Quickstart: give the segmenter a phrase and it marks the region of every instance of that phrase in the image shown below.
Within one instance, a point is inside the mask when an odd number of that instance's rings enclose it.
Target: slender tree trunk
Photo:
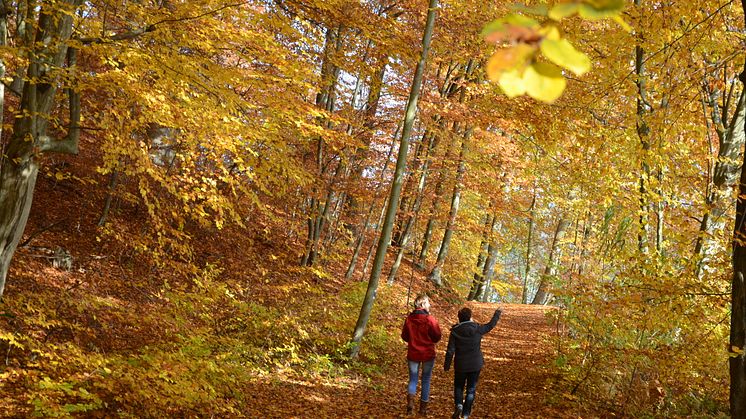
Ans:
[[[529,219],[528,232],[526,244],[526,256],[521,299],[522,304],[526,304],[527,302],[528,279],[530,274],[531,263],[532,240],[533,236],[535,211],[536,195],[536,188],[534,187],[531,204],[529,210]]]
[[[583,234],[581,244],[580,256],[580,260],[578,264],[578,275],[582,276],[585,268],[586,262],[586,258],[588,251],[587,247],[588,241],[590,237],[592,220],[592,215],[590,210],[587,215],[586,219],[584,223]]]
[[[374,242],[369,246],[367,254],[366,259],[363,266],[361,278],[361,281],[363,281],[367,275],[367,271],[371,261],[373,253],[374,248],[376,243]],[[385,197],[376,225],[378,226],[382,226],[388,203],[389,197]],[[380,234],[378,236],[380,239]]]
[[[114,195],[114,193],[118,180],[119,173],[117,169],[113,169],[110,175],[110,179],[104,204],[104,207],[102,211],[102,214],[97,225],[100,227],[104,226],[108,217],[110,211],[111,205]]]
[[[432,134],[429,139],[425,153],[424,161],[418,171],[419,177],[415,194],[415,199],[406,216],[406,220],[402,228],[400,241],[398,244],[398,250],[397,255],[389,273],[388,280],[389,285],[393,284],[411,235],[414,228],[416,218],[419,213],[429,172],[432,154],[438,143],[439,136]]]
[[[733,271],[731,301],[732,305],[731,310],[729,360],[730,384],[730,413],[732,418],[746,418],[746,280],[746,198],[746,170],[741,170],[736,209],[736,216],[734,230],[733,251],[732,255]],[[746,61],[743,70],[739,77],[744,86],[746,86]],[[746,25],[746,0],[742,0],[742,5],[745,15],[745,27]],[[746,164],[746,153],[744,153],[744,164]]]
[[[436,182],[434,195],[428,215],[428,221],[424,232],[422,245],[416,265],[420,269],[424,269],[431,242],[432,235],[435,227],[437,209],[443,196],[443,192],[446,174],[445,169],[441,169],[440,173]],[[440,91],[441,97],[450,98],[457,92],[459,83],[454,82],[453,73],[462,66],[457,63],[450,63],[445,75],[445,80]],[[449,142],[445,155],[444,160],[448,159],[450,155],[453,142]],[[444,129],[445,119],[441,119],[441,131]],[[465,77],[459,77],[456,80],[466,81]],[[461,95],[460,102],[463,103],[465,95]],[[466,69],[470,73],[472,69]],[[465,91],[461,90],[462,94]]]
[[[705,200],[705,212],[702,217],[694,251],[697,260],[696,275],[700,278],[710,258],[716,250],[716,243],[715,232],[724,229],[726,220],[725,214],[730,203],[731,192],[739,173],[740,168],[737,159],[746,138],[744,129],[746,110],[746,92],[742,90],[732,118],[727,119],[728,108],[724,108],[721,118],[714,92],[708,92],[713,121],[719,142],[718,152]]]
[[[455,227],[458,212],[460,204],[460,197],[463,186],[463,180],[466,169],[466,156],[469,142],[474,128],[469,128],[464,135],[460,153],[456,181],[452,198],[448,221],[435,265],[428,277],[436,286],[442,286],[442,271],[448,252],[450,243]]]
[[[6,5],[5,1],[0,1],[0,47],[7,47],[8,25],[8,18],[12,12],[11,8]],[[0,122],[5,121],[4,120],[4,110],[5,88],[5,84],[0,82]],[[6,69],[4,61],[0,58],[0,80],[5,78]],[[3,154],[2,143],[3,124],[0,123],[0,156]]]
[[[487,214],[485,218],[485,223],[482,235],[482,240],[480,244],[480,251],[478,255],[476,267],[469,293],[467,296],[467,301],[475,300],[484,278],[483,272],[489,248],[489,243],[491,239],[491,234],[495,224],[496,218],[493,214]]]
[[[563,215],[559,221],[554,235],[546,267],[544,273],[541,278],[537,291],[532,301],[532,304],[546,304],[549,298],[549,294],[548,290],[549,286],[549,280],[557,275],[561,249],[561,242],[570,223]]]
[[[656,195],[659,200],[655,203],[656,225],[656,251],[658,255],[663,255],[664,231],[664,215],[665,201],[663,197],[662,185],[663,181],[663,171],[662,167],[659,167],[656,174],[657,186]]]
[[[25,229],[31,206],[34,188],[39,168],[37,153],[44,152],[78,153],[79,123],[80,111],[79,96],[71,95],[70,120],[67,137],[61,140],[51,139],[46,133],[59,82],[54,74],[49,74],[48,70],[63,67],[67,58],[72,69],[75,63],[74,53],[69,57],[67,43],[72,32],[72,18],[82,0],[60,1],[52,7],[45,4],[38,11],[38,26],[29,64],[26,70],[28,82],[24,83],[18,114],[14,122],[13,134],[0,161],[0,299],[3,294],[8,271],[12,257]]]
[[[378,184],[372,197],[372,201],[361,229],[354,248],[352,257],[345,275],[345,279],[350,279],[354,272],[356,266],[360,251],[365,241],[366,234],[370,224],[370,219],[376,207],[376,200],[384,181],[386,171],[389,165],[391,156],[395,147],[396,138],[398,137],[399,128],[397,127],[393,140],[388,152],[382,169],[379,175]],[[380,225],[383,214],[383,210],[382,213],[379,217],[377,225]],[[383,208],[386,208],[386,201],[384,200]],[[366,260],[365,266],[367,267],[368,261]],[[368,257],[370,256],[370,251]]]
[[[409,141],[417,110],[417,104],[433,31],[438,4],[438,0],[430,0],[422,43],[422,52],[416,68],[411,90],[408,101],[402,131],[402,135],[397,162],[384,221],[366,293],[352,337],[350,357],[355,359],[359,353],[361,343],[373,306],[377,291],[379,279],[383,266],[384,260],[391,236],[404,174],[406,169],[406,164]]]
[[[498,247],[494,240],[488,245],[488,252],[482,275],[483,280],[476,294],[476,299],[485,303],[489,292],[490,285],[495,273],[495,266],[497,261],[499,248]]]
[[[640,209],[638,239],[638,248],[641,253],[648,253],[648,248],[650,200],[649,193],[649,181],[651,174],[649,162],[649,156],[651,147],[650,142],[650,129],[646,119],[651,110],[647,97],[645,66],[645,52],[642,46],[638,44],[635,47],[635,67],[637,92],[636,111],[637,120],[636,123],[637,133],[640,140],[642,149],[641,161],[641,172],[639,181],[640,205]],[[634,0],[635,6],[640,6],[642,0]]]
[[[326,32],[320,78],[322,87],[316,97],[316,105],[331,113],[334,108],[335,92],[340,70],[333,62],[332,56],[340,52],[342,45],[342,26],[334,29],[328,27]],[[315,190],[310,198],[308,228],[308,234],[304,253],[301,262],[301,266],[312,266],[319,252],[319,240],[324,221],[324,212],[328,209],[329,201],[327,200],[323,208],[320,199],[321,191]],[[317,175],[320,183],[325,177],[326,172],[324,162],[324,139],[322,135],[317,139],[316,156]],[[329,121],[319,121],[326,125]],[[334,188],[330,182],[329,189]]]

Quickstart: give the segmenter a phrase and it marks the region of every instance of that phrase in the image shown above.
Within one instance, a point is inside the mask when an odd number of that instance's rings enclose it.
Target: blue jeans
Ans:
[[[463,403],[463,416],[465,417],[470,416],[475,397],[476,388],[480,372],[479,370],[474,372],[454,372],[454,401],[456,406]],[[466,399],[463,398],[464,388],[465,383],[466,385]]]
[[[415,361],[408,361],[409,371],[409,378],[408,393],[412,395],[416,394],[419,369],[422,368],[421,387],[421,400],[426,402],[429,401],[430,387],[432,372],[435,360],[421,362]]]

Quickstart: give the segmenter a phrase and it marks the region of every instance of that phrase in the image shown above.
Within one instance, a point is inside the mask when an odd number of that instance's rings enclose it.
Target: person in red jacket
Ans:
[[[441,338],[441,330],[437,320],[429,314],[430,304],[428,296],[423,294],[418,296],[414,302],[414,311],[408,315],[403,327],[401,334],[402,339],[408,343],[407,357],[409,366],[409,381],[407,399],[407,415],[412,414],[414,408],[419,370],[422,370],[421,381],[421,396],[419,414],[427,416],[427,405],[429,401],[430,385],[436,352],[435,345]]]

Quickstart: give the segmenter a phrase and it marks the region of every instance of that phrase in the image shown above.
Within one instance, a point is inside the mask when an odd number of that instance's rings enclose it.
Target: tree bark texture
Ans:
[[[707,265],[708,260],[718,251],[716,238],[717,232],[724,229],[726,222],[725,214],[731,203],[732,189],[735,184],[739,174],[740,167],[738,159],[746,137],[744,129],[746,110],[746,92],[742,91],[734,111],[734,116],[728,120],[727,115],[729,111],[725,106],[722,110],[722,117],[717,102],[716,92],[707,91],[706,95],[712,112],[712,119],[718,138],[718,152],[705,199],[705,212],[702,216],[694,251],[697,260],[696,271],[697,277],[701,276]]]
[[[75,64],[74,54],[69,55],[67,43],[72,33],[73,15],[83,0],[59,1],[53,5],[44,4],[38,11],[37,28],[28,65],[26,69],[27,82],[23,83],[23,88],[18,114],[14,121],[12,132],[0,164],[0,299],[3,293],[11,260],[25,228],[30,211],[36,179],[39,172],[38,151],[77,153],[78,146],[80,109],[79,104],[79,95],[70,95],[70,121],[66,138],[58,140],[50,138],[47,133],[51,113],[54,107],[59,81],[51,70],[63,67],[67,61],[71,69]],[[68,94],[74,90],[68,88]]]

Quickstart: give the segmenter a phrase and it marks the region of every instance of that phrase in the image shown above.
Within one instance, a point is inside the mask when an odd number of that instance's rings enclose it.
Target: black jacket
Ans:
[[[490,322],[486,324],[481,324],[471,321],[462,322],[452,326],[446,353],[444,368],[447,371],[450,367],[451,361],[455,355],[454,369],[458,372],[474,372],[480,370],[483,366],[484,362],[481,350],[481,342],[483,335],[487,333],[493,329],[500,317],[501,311],[496,310]]]

